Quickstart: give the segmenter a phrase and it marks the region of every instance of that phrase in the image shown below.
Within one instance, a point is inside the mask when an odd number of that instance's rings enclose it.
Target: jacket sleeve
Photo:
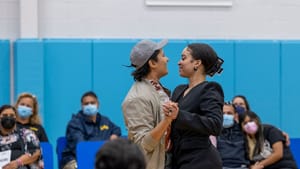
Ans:
[[[202,113],[192,113],[185,110],[180,109],[179,115],[176,120],[178,123],[177,128],[182,128],[200,133],[204,135],[214,135],[216,136],[220,134],[222,127],[222,122],[223,118],[222,115],[222,111],[224,100],[224,96],[223,91],[220,85],[214,82],[209,82],[200,92],[198,100],[194,101],[193,104],[199,104],[200,110],[198,110]]]
[[[149,100],[142,98],[136,98],[125,101],[123,105],[123,111],[126,125],[128,129],[128,137],[136,143],[141,146],[143,150],[147,152],[152,152],[154,149],[159,143],[159,141],[154,140],[151,135],[150,133],[153,128],[157,125],[155,120],[156,120],[155,112],[157,112],[154,107]]]
[[[66,135],[67,143],[67,147],[66,147],[68,151],[72,151],[72,152],[75,156],[76,152],[76,146],[78,142],[83,141],[84,141],[84,131],[82,127],[80,119],[74,118],[72,118],[72,119],[69,123],[67,127]]]
[[[121,131],[120,127],[115,124],[110,120],[108,118],[109,122],[109,123],[111,131],[111,135],[114,134],[118,136],[121,136]]]

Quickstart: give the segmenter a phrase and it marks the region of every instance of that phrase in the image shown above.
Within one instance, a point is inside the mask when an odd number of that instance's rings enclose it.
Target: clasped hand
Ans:
[[[179,108],[177,103],[170,101],[169,101],[164,104],[163,105],[163,110],[166,118],[171,118],[172,120],[176,119],[179,111]]]

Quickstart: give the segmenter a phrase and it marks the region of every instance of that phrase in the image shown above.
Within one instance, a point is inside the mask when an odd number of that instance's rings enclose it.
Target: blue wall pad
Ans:
[[[246,96],[249,100],[251,109],[259,115],[263,123],[269,123],[281,128],[280,117],[280,43],[277,41],[237,41],[235,51],[235,70],[236,78],[235,80],[236,94],[241,94]]]
[[[10,47],[9,40],[0,40],[0,80],[0,106],[4,104],[9,104],[10,102],[10,49],[9,51]]]
[[[300,59],[299,55],[300,51],[300,41],[285,41],[287,42],[282,42],[281,59],[282,68],[281,69],[282,92],[282,99],[281,97],[282,107],[282,129],[286,131],[290,134],[290,137],[300,137],[299,122],[300,117],[299,108],[300,83],[299,68]]]
[[[133,81],[131,74],[133,68],[129,68],[123,65],[130,65],[130,61],[129,58],[131,49],[137,41],[135,40],[95,40],[93,44],[93,87],[94,91],[98,94],[100,102],[100,113],[107,117],[116,124],[121,127],[123,135],[127,135],[127,131],[126,131],[121,108],[121,105]]]
[[[95,91],[100,101],[100,113],[108,117],[122,128],[122,135],[128,135],[125,127],[121,107],[122,102],[133,82],[131,74],[134,69],[122,65],[130,65],[130,51],[138,39],[63,39],[46,39],[44,40],[16,40],[14,49],[15,65],[15,97],[21,92],[28,91],[37,95],[41,109],[41,114],[44,120],[44,125],[50,141],[55,148],[57,138],[65,135],[66,126],[72,115],[78,112],[81,108],[80,99],[83,93],[89,90]],[[225,95],[225,101],[230,100],[234,95],[243,94],[248,98],[252,110],[260,116],[263,122],[272,124],[285,131],[293,138],[300,138],[298,120],[300,116],[298,112],[298,99],[300,91],[299,83],[300,81],[297,68],[300,61],[298,55],[300,51],[300,41],[242,40],[179,40],[171,39],[164,49],[166,55],[169,59],[168,65],[169,73],[160,80],[166,87],[172,90],[179,84],[188,83],[186,79],[179,76],[178,67],[178,62],[181,58],[181,52],[188,43],[201,42],[210,44],[216,51],[219,56],[224,59],[224,70],[222,75],[207,79],[217,81],[222,85]],[[0,93],[0,103],[9,102],[9,41],[0,41]],[[54,162],[57,167],[56,159],[55,157]]]
[[[16,101],[17,97],[20,93],[27,92],[34,94],[37,98],[39,105],[39,112],[42,119],[44,114],[44,75],[43,42],[40,40],[16,40],[14,47],[14,89],[15,97],[14,102]]]
[[[44,42],[45,78],[45,100],[46,104],[45,117],[45,125],[49,139],[53,143],[55,143],[58,137],[65,135],[66,127],[68,122],[71,118],[72,114],[76,114],[81,108],[81,102],[80,100],[83,93],[92,89],[92,41],[88,40],[45,40]]]

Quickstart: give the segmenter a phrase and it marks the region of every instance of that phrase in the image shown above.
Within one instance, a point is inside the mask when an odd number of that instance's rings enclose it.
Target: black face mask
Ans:
[[[15,126],[16,122],[16,119],[14,117],[4,116],[6,117],[2,117],[1,120],[1,124],[4,129],[11,129]]]

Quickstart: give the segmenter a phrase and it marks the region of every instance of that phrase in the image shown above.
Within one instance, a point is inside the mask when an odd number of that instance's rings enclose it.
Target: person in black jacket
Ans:
[[[63,169],[77,169],[76,154],[76,146],[78,142],[85,141],[110,140],[118,138],[121,134],[121,129],[116,125],[108,118],[100,114],[98,110],[99,108],[99,102],[97,97],[95,93],[90,91],[83,94],[81,98],[81,106],[82,108],[77,114],[73,115],[67,126],[66,133],[66,141],[67,139],[66,147],[63,151],[62,155],[62,159],[61,166],[63,166]]]
[[[179,111],[177,119],[172,122],[171,136],[171,140],[173,144],[171,151],[172,157],[171,159],[172,169],[198,169],[202,168],[211,169],[222,169],[222,162],[219,154],[216,148],[212,144],[209,139],[210,135],[218,136],[221,132],[223,119],[222,118],[222,109],[224,101],[224,94],[221,85],[215,82],[210,82],[206,81],[206,75],[212,76],[216,73],[221,73],[222,71],[221,65],[223,64],[223,60],[217,56],[216,52],[209,45],[201,43],[189,44],[183,51],[179,63],[178,62],[180,76],[188,79],[189,84],[179,85],[172,94],[171,100],[178,103]],[[164,107],[164,111],[165,115],[170,114],[167,103]]]
[[[249,164],[249,161],[247,157],[246,152],[244,138],[242,131],[238,123],[238,114],[235,109],[235,106],[232,104],[228,102],[224,104],[223,109],[223,128],[221,134],[217,138],[217,148],[220,153],[222,159],[223,165],[223,169],[243,169],[248,168]]]

